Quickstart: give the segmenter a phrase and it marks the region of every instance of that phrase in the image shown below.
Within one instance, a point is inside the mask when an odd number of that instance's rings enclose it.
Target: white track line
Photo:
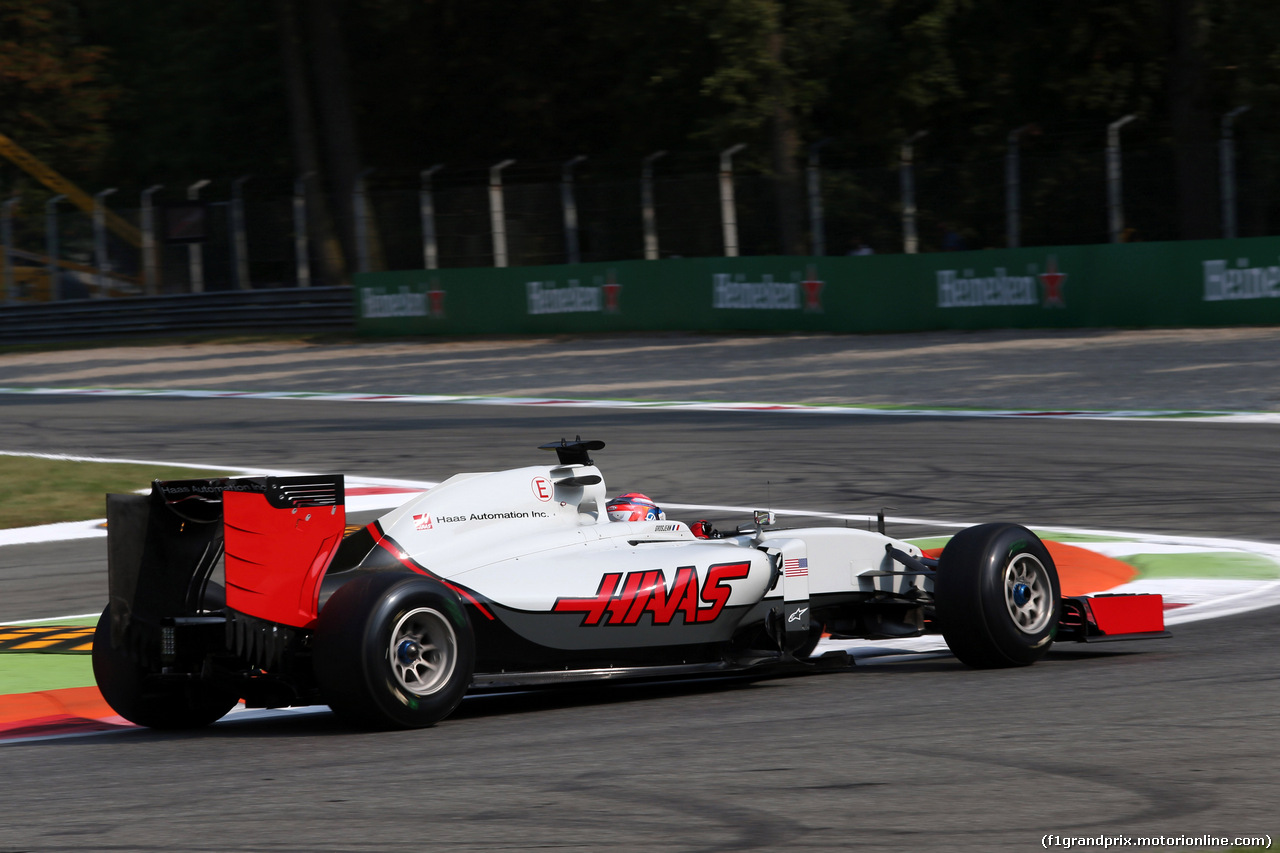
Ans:
[[[1062,411],[995,409],[886,408],[832,405],[725,401],[652,401],[460,395],[371,394],[311,392],[203,390],[197,389],[147,389],[104,387],[72,388],[0,386],[0,394],[215,399],[312,400],[331,402],[355,402],[547,407],[560,408],[603,408],[607,409],[862,415],[949,418],[1017,418],[1107,420],[1141,420],[1280,424],[1280,412],[1153,410],[1076,410]]]
[[[94,613],[78,614],[47,618],[20,620],[4,620],[5,626],[15,626],[39,623],[44,622],[77,619],[91,618],[96,620],[101,615],[99,611]]]

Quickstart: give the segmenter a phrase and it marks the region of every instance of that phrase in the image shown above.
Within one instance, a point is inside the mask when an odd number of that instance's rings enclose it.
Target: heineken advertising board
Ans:
[[[702,330],[874,332],[986,328],[1196,326],[1280,323],[1280,237],[1239,240],[1079,246],[883,256],[702,258],[529,267],[399,271],[356,275],[354,291],[358,331],[376,335],[427,335]]]

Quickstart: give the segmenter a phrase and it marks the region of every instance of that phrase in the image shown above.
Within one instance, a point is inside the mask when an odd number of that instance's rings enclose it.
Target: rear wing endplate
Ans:
[[[113,645],[122,646],[129,626],[158,628],[166,618],[194,615],[223,606],[208,594],[210,580],[218,566],[225,563],[226,606],[250,616],[293,627],[307,627],[317,618],[319,582],[345,530],[344,484],[342,475],[323,476],[228,478],[153,482],[150,495],[107,495],[108,573]]]

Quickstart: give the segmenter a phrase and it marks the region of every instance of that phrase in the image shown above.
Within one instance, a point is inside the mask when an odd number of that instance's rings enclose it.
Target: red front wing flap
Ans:
[[[302,628],[310,627],[318,617],[319,584],[342,538],[346,526],[342,476],[267,478],[266,492],[228,490],[223,492],[226,594],[228,608],[273,623]]]
[[[1072,596],[1063,598],[1063,608],[1056,639],[1089,642],[1155,638],[1172,636],[1165,630],[1163,614],[1163,597],[1157,594],[1104,594],[1093,596]]]

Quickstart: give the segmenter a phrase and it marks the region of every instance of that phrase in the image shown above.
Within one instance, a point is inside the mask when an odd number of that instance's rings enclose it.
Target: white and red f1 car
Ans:
[[[1062,598],[1054,562],[1036,535],[1015,524],[985,524],[960,531],[937,559],[883,533],[837,527],[777,528],[766,510],[734,532],[699,538],[684,521],[610,521],[604,479],[590,457],[603,441],[563,441],[543,446],[557,454],[557,463],[490,473],[459,474],[363,528],[347,533],[342,476],[155,481],[150,495],[108,495],[109,600],[92,643],[94,672],[103,696],[126,720],[152,727],[194,727],[214,722],[241,700],[253,708],[327,703],[342,716],[372,726],[426,727],[451,714],[466,692],[600,680],[820,669],[849,664],[847,655],[810,657],[823,632],[835,638],[899,638],[939,631],[959,660],[976,667],[1026,666],[1042,657],[1053,642],[1165,636],[1161,600],[1153,595]]]

